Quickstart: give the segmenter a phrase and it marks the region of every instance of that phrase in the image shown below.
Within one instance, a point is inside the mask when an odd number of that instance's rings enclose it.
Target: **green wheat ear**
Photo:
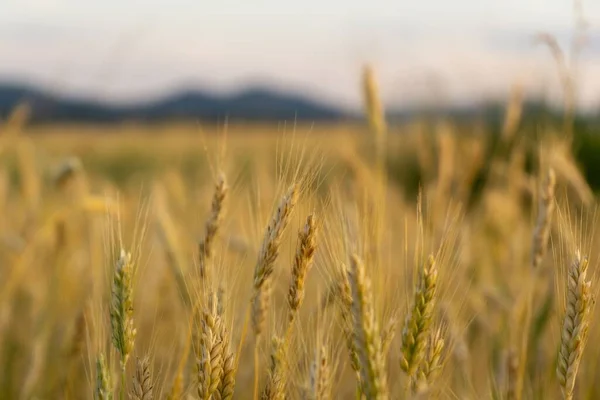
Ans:
[[[113,344],[119,353],[121,358],[121,369],[125,370],[128,359],[133,349],[136,333],[133,321],[133,289],[132,285],[133,265],[131,259],[131,254],[121,250],[121,254],[116,264],[113,281],[111,307],[110,311],[112,335],[112,340]]]
[[[98,357],[96,361],[96,381],[95,394],[94,398],[97,400],[112,400],[113,398],[111,376],[105,360],[104,354],[102,352]]]
[[[405,322],[402,332],[402,348],[401,361],[400,365],[403,371],[412,379],[418,368],[425,354],[425,350],[432,320],[436,293],[438,273],[434,257],[430,256],[425,264],[423,264],[419,272],[419,276],[411,310],[407,316]]]

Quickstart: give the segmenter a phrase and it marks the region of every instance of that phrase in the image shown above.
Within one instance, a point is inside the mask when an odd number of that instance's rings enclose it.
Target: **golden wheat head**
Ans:
[[[280,242],[284,231],[287,226],[298,197],[298,190],[296,185],[292,185],[280,202],[266,230],[259,253],[254,275],[254,291],[252,313],[253,325],[255,336],[259,337],[263,330],[266,316],[266,312],[270,287],[270,278],[273,272],[275,262],[279,253]]]
[[[131,392],[130,397],[131,400],[153,400],[153,385],[150,367],[150,361],[148,357],[141,359],[137,358],[136,369]]]
[[[557,374],[564,399],[572,399],[577,373],[582,356],[588,333],[591,295],[590,290],[591,282],[586,279],[588,260],[577,253],[567,273],[567,285],[566,310],[562,325],[561,338],[558,359]]]
[[[296,316],[304,298],[304,287],[306,276],[312,265],[316,248],[316,238],[317,232],[316,219],[314,215],[309,215],[303,228],[299,233],[298,244],[293,266],[292,271],[292,281],[289,288],[288,294],[289,316],[289,324],[292,324]]]
[[[434,257],[430,256],[426,262],[420,267],[419,276],[411,310],[407,316],[405,322],[402,332],[402,341],[401,368],[411,378],[412,378],[425,354],[425,349],[432,319],[434,307],[437,284],[437,269]]]

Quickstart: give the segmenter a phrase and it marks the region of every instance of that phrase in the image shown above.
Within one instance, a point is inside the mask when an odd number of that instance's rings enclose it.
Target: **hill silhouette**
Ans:
[[[88,98],[64,96],[25,85],[13,84],[4,84],[0,83],[0,118],[4,118],[22,101],[27,101],[32,109],[31,123],[59,122],[106,123],[129,121],[150,122],[177,120],[199,120],[209,122],[218,122],[229,118],[236,122],[251,121],[354,121],[364,118],[361,114],[350,111],[312,99],[311,97],[259,87],[249,89],[226,95],[217,94],[202,90],[183,90],[155,99],[148,99],[128,104],[111,103]],[[386,115],[389,122],[400,122],[409,120],[417,116],[430,118],[446,116],[458,120],[468,121],[477,118],[498,126],[503,119],[506,103],[502,98],[490,101],[469,105],[456,105],[433,109],[416,105],[412,107],[398,108],[387,110]],[[524,119],[539,118],[545,115],[556,121],[562,113],[541,99],[532,98],[525,101],[523,105]],[[580,115],[588,122],[600,123],[600,111]]]
[[[86,122],[152,121],[179,119],[196,119],[210,121],[218,121],[227,118],[238,120],[295,120],[332,121],[352,118],[351,114],[339,108],[298,95],[262,88],[253,88],[229,95],[220,95],[200,90],[187,90],[154,100],[120,105],[90,99],[62,96],[24,85],[0,84],[0,115],[7,116],[20,101],[27,101],[32,109],[32,122],[56,122],[61,121]]]

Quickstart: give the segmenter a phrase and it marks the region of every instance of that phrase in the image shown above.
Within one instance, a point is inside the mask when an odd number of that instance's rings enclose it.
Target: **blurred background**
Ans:
[[[348,120],[360,115],[362,102],[358,83],[362,66],[368,62],[377,70],[381,94],[388,114],[392,116],[429,109],[474,112],[486,103],[504,101],[513,85],[521,85],[527,98],[560,106],[564,94],[556,64],[546,46],[540,45],[539,34],[550,34],[565,53],[566,62],[583,84],[577,87],[577,109],[597,116],[600,105],[600,4],[592,1],[584,2],[530,0],[482,1],[471,0],[410,2],[380,0],[368,1],[308,0],[300,3],[265,0],[250,3],[232,0],[206,3],[178,0],[78,2],[69,0],[5,0],[0,18],[0,114],[5,115],[24,97],[35,103],[33,120],[111,121],[177,118],[223,121],[226,117],[271,120]]]
[[[72,154],[84,159],[87,168],[124,184],[133,173],[153,172],[161,162],[190,171],[199,163],[197,152],[188,156],[180,147],[167,159],[114,142],[115,137],[134,145],[153,132],[168,133],[167,137],[183,137],[186,149],[202,151],[202,142],[188,140],[226,131],[250,139],[298,129],[299,133],[362,135],[369,129],[365,117],[364,67],[369,66],[392,141],[403,141],[407,150],[412,138],[428,138],[433,159],[437,158],[435,136],[441,122],[457,123],[458,138],[482,131],[487,155],[494,153],[499,131],[519,130],[519,140],[529,147],[551,131],[563,132],[582,172],[593,190],[600,188],[600,163],[595,162],[600,146],[595,133],[600,125],[600,4],[591,1],[489,0],[425,1],[306,1],[301,3],[264,0],[252,3],[225,1],[202,4],[193,1],[91,2],[27,0],[7,1],[0,16],[0,116],[7,121],[23,119],[36,140],[65,134],[70,140],[50,140],[44,149],[48,165]],[[391,147],[387,158],[392,178],[403,169],[399,183],[415,188],[423,178],[414,156],[397,165],[402,156]],[[100,149],[103,142],[114,159],[93,156],[89,150]],[[27,112],[15,113],[19,104],[26,105]],[[507,117],[519,120],[507,127]],[[265,147],[267,142],[255,140],[255,145]],[[115,148],[127,152],[120,159]],[[508,115],[511,103],[514,116]]]

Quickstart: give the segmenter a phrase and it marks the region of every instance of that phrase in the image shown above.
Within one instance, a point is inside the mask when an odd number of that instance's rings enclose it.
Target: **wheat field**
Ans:
[[[595,341],[597,277],[596,200],[571,152],[571,137],[559,126],[532,133],[522,126],[519,95],[508,101],[502,130],[494,135],[478,122],[465,123],[439,118],[394,125],[385,121],[371,71],[365,74],[366,124],[330,125],[191,124],[96,126],[36,126],[27,124],[26,108],[17,109],[0,130],[0,398],[31,399],[394,399],[425,398],[456,399],[597,399],[600,347]]]

